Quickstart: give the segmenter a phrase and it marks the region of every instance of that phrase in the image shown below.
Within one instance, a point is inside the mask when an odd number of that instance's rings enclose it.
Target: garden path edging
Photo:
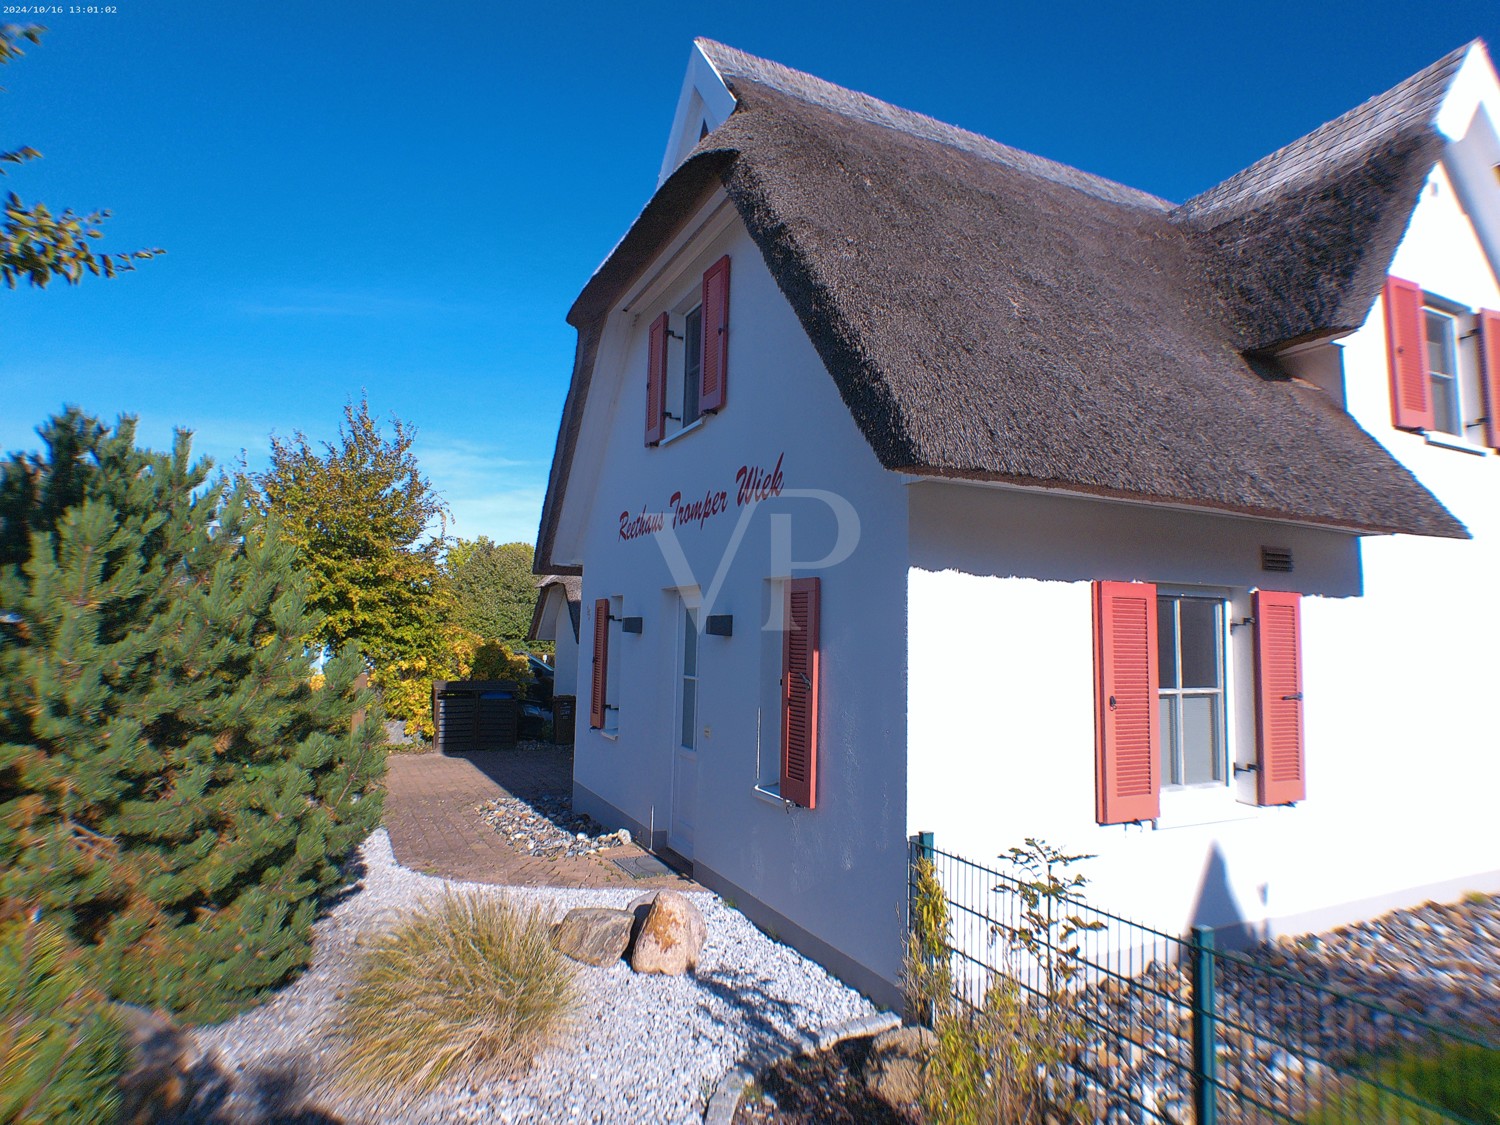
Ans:
[[[847,1039],[876,1035],[900,1026],[903,1020],[893,1012],[880,1012],[839,1023],[825,1029],[816,1036],[804,1035],[801,1042],[792,1050],[765,1061],[760,1069],[767,1069],[789,1059],[828,1049]],[[741,1063],[726,1073],[719,1081],[704,1113],[704,1125],[732,1125],[744,1089],[756,1078],[756,1072]]]

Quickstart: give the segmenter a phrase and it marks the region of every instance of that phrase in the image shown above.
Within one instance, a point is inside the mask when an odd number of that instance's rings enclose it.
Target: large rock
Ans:
[[[918,1103],[922,1093],[925,1065],[936,1046],[936,1037],[930,1030],[920,1027],[898,1027],[882,1033],[873,1040],[864,1070],[865,1082],[870,1092],[897,1109]]]
[[[607,908],[573,908],[553,930],[553,945],[570,958],[593,966],[604,967],[619,961],[629,945],[635,918],[631,912]]]
[[[636,972],[678,975],[697,967],[706,936],[706,925],[699,909],[682,894],[672,891],[659,891],[650,900],[640,899],[632,904],[631,914],[636,917],[644,907],[644,918],[640,920],[630,955],[631,966]]]
[[[119,1081],[121,1104],[117,1120],[128,1125],[142,1125],[170,1118],[185,1109],[197,1091],[200,1065],[206,1057],[191,1032],[177,1025],[164,1014],[133,1005],[115,1004],[112,1011],[126,1035],[129,1062]]]

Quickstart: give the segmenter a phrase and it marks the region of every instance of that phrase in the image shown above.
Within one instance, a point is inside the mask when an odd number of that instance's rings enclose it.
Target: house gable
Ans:
[[[733,95],[704,49],[704,40],[694,42],[687,66],[658,180],[659,188],[698,145],[705,135],[722,125],[736,107]]]

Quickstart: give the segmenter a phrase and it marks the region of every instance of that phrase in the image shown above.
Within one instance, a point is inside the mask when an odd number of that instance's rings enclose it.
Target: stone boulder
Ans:
[[[128,1004],[116,1004],[111,1007],[116,1020],[125,1033],[129,1061],[119,1081],[121,1104],[117,1120],[128,1125],[143,1125],[172,1117],[185,1110],[197,1091],[206,1056],[190,1031],[179,1026],[163,1013]]]
[[[554,928],[552,941],[555,948],[574,960],[597,967],[604,967],[619,961],[625,953],[630,941],[635,918],[632,912],[608,908],[586,907],[571,909]]]
[[[864,1080],[871,1093],[895,1108],[908,1107],[918,1102],[922,1094],[924,1069],[937,1043],[935,1034],[926,1028],[909,1026],[889,1029],[874,1038],[864,1068]]]
[[[632,903],[629,914],[638,921],[630,956],[631,967],[637,972],[678,975],[696,968],[706,939],[706,924],[700,911],[688,898],[677,892],[664,890]]]

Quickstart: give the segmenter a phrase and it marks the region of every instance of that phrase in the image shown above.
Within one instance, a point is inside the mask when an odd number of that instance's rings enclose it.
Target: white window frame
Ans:
[[[1422,335],[1423,361],[1433,408],[1434,428],[1423,435],[1429,445],[1445,447],[1482,455],[1489,453],[1485,445],[1484,400],[1478,333],[1478,319],[1473,309],[1425,290],[1422,294]],[[1454,372],[1450,376],[1435,373],[1429,359],[1427,333],[1429,317],[1442,317],[1450,326]],[[1439,380],[1450,381],[1456,416],[1457,433],[1445,426],[1455,424],[1454,418],[1439,420],[1437,386]]]
[[[1435,430],[1458,438],[1463,438],[1464,418],[1462,383],[1459,358],[1459,325],[1457,315],[1424,302],[1423,311],[1423,343],[1430,394],[1432,399]],[[1445,351],[1452,370],[1447,372],[1439,371],[1432,360],[1432,330],[1435,323],[1446,329],[1446,339],[1439,340],[1440,350]],[[1447,417],[1440,417],[1440,403],[1447,401],[1451,409],[1442,413]]]
[[[759,630],[761,641],[761,701],[757,713],[757,752],[755,796],[788,812],[797,807],[781,796],[782,740],[782,678],[783,672],[786,587],[790,577],[771,577],[764,581],[765,603],[762,608],[764,627]]]
[[[700,428],[706,417],[699,406],[699,393],[695,390],[690,399],[697,409],[692,418],[687,418],[690,386],[689,373],[701,384],[702,342],[702,299],[701,284],[668,309],[668,351],[665,377],[664,400],[667,405],[667,416],[664,420],[665,433],[659,446]],[[696,366],[693,361],[692,337],[689,331],[689,319],[698,314],[699,332]]]
[[[700,611],[697,596],[684,593],[678,597],[676,681],[674,720],[676,747],[697,753],[701,737],[701,723],[700,712],[701,694],[698,689],[701,682],[702,630],[698,622]],[[684,705],[690,688],[693,696],[693,721],[690,729],[685,720]],[[686,669],[690,643],[693,656],[693,669],[691,673]]]
[[[1190,600],[1211,603],[1215,611],[1215,640],[1218,686],[1211,689],[1158,685],[1158,707],[1163,699],[1173,699],[1176,722],[1172,728],[1178,735],[1172,755],[1174,773],[1183,772],[1184,760],[1181,744],[1182,700],[1188,696],[1218,696],[1216,729],[1217,753],[1214,770],[1218,776],[1208,781],[1192,782],[1172,782],[1164,767],[1160,783],[1161,792],[1188,790],[1214,790],[1227,789],[1232,779],[1233,754],[1229,746],[1230,678],[1228,653],[1230,604],[1228,597],[1213,591],[1157,587],[1158,608],[1163,599],[1177,604],[1174,614],[1174,664],[1180,681],[1182,665],[1181,626],[1181,601]],[[1169,732],[1164,723],[1160,733],[1165,751]]]
[[[1163,778],[1159,789],[1160,813],[1151,826],[1155,832],[1251,820],[1277,812],[1260,807],[1254,797],[1255,779],[1252,767],[1258,757],[1254,720],[1255,681],[1254,676],[1252,593],[1247,588],[1157,583],[1157,596],[1214,599],[1223,606],[1220,621],[1220,658],[1222,663],[1221,732],[1224,781],[1173,787]]]

